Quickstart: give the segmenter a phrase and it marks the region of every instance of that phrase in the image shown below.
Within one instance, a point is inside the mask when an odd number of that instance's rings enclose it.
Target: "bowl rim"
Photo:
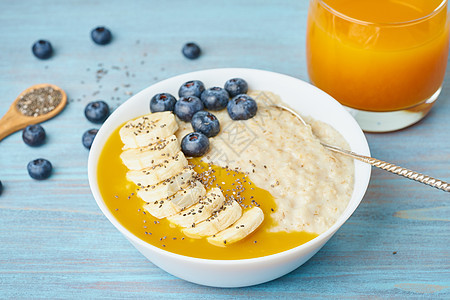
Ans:
[[[359,193],[355,194],[355,188],[353,191],[352,196],[344,211],[338,218],[334,224],[324,232],[306,243],[284,251],[264,256],[244,259],[210,259],[193,257],[175,253],[156,247],[134,235],[116,219],[106,206],[100,193],[97,181],[97,162],[104,144],[111,133],[109,133],[102,143],[98,138],[94,140],[89,154],[88,163],[88,174],[89,186],[97,204],[102,212],[113,225],[131,242],[160,254],[175,259],[193,263],[201,263],[211,265],[228,265],[226,266],[249,264],[257,264],[264,261],[281,259],[294,254],[303,250],[308,251],[308,247],[314,249],[318,245],[322,245],[349,219],[361,202],[367,190],[370,180],[371,170],[371,166],[355,160],[355,172],[358,164],[363,171],[363,176],[357,178],[361,181]],[[351,114],[340,104],[328,94],[309,83],[300,79],[287,75],[265,70],[246,68],[218,68],[214,69],[208,69],[185,73],[181,74],[162,80],[147,87],[131,97],[121,104],[111,115],[118,113],[122,110],[125,104],[136,98],[147,90],[152,89],[154,86],[177,80],[187,76],[191,78],[195,78],[199,75],[204,76],[205,73],[216,72],[224,72],[236,74],[254,72],[285,79],[294,80],[306,85],[317,93],[324,95],[345,115],[354,126],[361,139],[360,154],[370,156],[370,150],[367,141],[363,132]],[[101,136],[106,131],[110,124],[111,118],[109,117],[98,131],[97,136]],[[119,125],[115,124],[112,130],[115,130]],[[351,202],[355,196],[359,200]]]

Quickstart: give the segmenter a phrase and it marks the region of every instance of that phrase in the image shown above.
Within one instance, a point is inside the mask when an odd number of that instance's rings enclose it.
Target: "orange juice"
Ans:
[[[307,57],[309,77],[312,83],[331,95],[345,106],[365,111],[385,112],[409,109],[426,101],[440,89],[445,73],[449,45],[447,15],[447,2],[442,0],[312,0],[310,4],[307,33]]]

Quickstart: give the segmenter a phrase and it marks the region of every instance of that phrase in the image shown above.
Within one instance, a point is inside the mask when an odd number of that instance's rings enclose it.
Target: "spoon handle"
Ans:
[[[425,184],[450,193],[450,184],[444,181],[413,171],[393,164],[370,157],[354,153],[354,152],[333,146],[323,143],[321,143],[324,147],[332,151],[340,153],[351,157],[373,166],[390,172]]]
[[[6,137],[14,132],[19,130],[25,127],[27,125],[24,121],[22,116],[18,116],[16,115],[12,112],[12,108],[10,108],[8,112],[0,119],[0,141],[4,139]]]

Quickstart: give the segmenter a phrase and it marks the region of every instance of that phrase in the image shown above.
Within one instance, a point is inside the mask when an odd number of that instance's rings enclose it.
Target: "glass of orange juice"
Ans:
[[[332,96],[349,109],[363,130],[371,132],[386,132],[401,129],[417,122],[428,113],[440,93],[447,63],[449,43],[448,0],[311,0],[308,15],[307,38],[307,60],[309,77],[312,83]]]

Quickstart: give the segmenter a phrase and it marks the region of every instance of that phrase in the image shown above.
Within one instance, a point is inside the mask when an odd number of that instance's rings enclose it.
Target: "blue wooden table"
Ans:
[[[5,113],[9,105],[21,91],[33,84],[47,82],[61,86],[67,93],[70,101],[62,114],[43,124],[48,137],[45,145],[35,148],[25,146],[19,132],[0,142],[0,179],[6,188],[0,198],[0,298],[193,298],[213,298],[264,297],[271,298],[328,297],[419,297],[450,298],[450,194],[374,169],[370,185],[364,200],[351,218],[319,253],[304,265],[286,276],[262,285],[236,289],[222,289],[199,286],[176,278],[155,267],[133,248],[100,212],[90,192],[87,179],[87,151],[81,144],[82,132],[95,127],[84,118],[84,107],[90,101],[104,98],[114,109],[131,95],[162,79],[190,71],[221,67],[245,67],[269,70],[308,80],[305,59],[305,33],[308,1],[107,1],[24,1],[2,0],[0,4],[0,114]],[[411,128],[388,134],[366,134],[373,156],[449,181],[450,153],[449,117],[450,113],[450,78],[448,73],[440,99],[427,118]],[[50,159],[54,166],[54,173],[49,180],[36,181],[29,178],[26,168],[28,161],[40,157]],[[37,39],[49,39],[54,46],[55,54],[50,60],[40,61],[31,54],[31,46]],[[98,25],[107,25],[114,34],[113,42],[106,46],[96,46],[90,39],[90,30]],[[183,43],[194,40],[202,47],[203,55],[197,60],[191,61],[184,58],[180,51]]]

